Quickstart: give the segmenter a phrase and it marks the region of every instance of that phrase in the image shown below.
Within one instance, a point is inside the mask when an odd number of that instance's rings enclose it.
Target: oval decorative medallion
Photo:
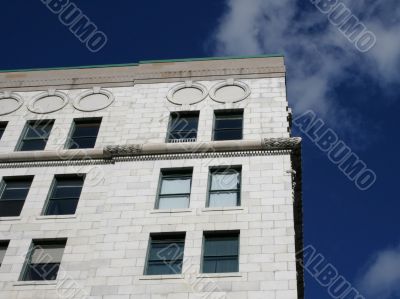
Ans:
[[[194,83],[188,80],[187,82],[179,84],[170,89],[167,96],[167,99],[174,104],[179,105],[190,105],[198,103],[205,99],[208,93],[206,87],[199,83]]]
[[[242,82],[230,79],[223,82],[221,82],[213,86],[210,92],[210,96],[214,101],[222,103],[233,103],[241,101],[247,98],[250,94],[250,89],[247,84]]]
[[[75,99],[73,104],[76,109],[82,111],[89,112],[101,110],[106,108],[112,104],[114,100],[114,97],[112,93],[106,90],[97,87],[90,90],[86,91],[82,93]]]
[[[4,115],[9,114],[17,110],[22,106],[23,102],[22,98],[18,95],[13,93],[7,92],[6,92],[0,95],[0,115]]]
[[[65,107],[68,103],[68,96],[61,92],[53,90],[48,91],[40,94],[34,98],[32,100],[29,104],[28,107],[29,110],[34,113],[41,114],[51,113],[60,110]]]

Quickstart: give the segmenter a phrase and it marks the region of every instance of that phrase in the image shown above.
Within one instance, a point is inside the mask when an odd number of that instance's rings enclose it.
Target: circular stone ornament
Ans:
[[[249,86],[241,81],[237,81],[233,79],[230,79],[223,82],[218,83],[212,87],[210,93],[210,97],[215,101],[221,103],[235,103],[241,101],[245,99],[249,96],[251,92]]]
[[[18,95],[14,93],[6,92],[0,95],[0,115],[4,115],[9,114],[19,109],[23,104],[23,99]]]
[[[54,112],[62,109],[68,104],[69,100],[68,96],[64,93],[58,91],[52,90],[48,91],[40,94],[32,99],[28,106],[28,110],[34,113],[41,114],[45,114]]]
[[[74,101],[73,106],[78,110],[86,112],[91,112],[101,110],[106,108],[113,103],[115,99],[112,93],[106,90],[102,89],[98,87],[96,87],[91,90],[86,91],[80,94]]]
[[[194,83],[191,81],[187,81],[177,85],[170,89],[168,93],[167,98],[171,103],[178,105],[192,105],[200,102],[204,100],[207,96],[208,92],[206,87],[199,83]]]

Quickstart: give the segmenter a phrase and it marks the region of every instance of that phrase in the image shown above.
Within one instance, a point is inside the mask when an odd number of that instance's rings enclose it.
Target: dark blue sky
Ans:
[[[369,191],[359,191],[317,147],[305,137],[303,145],[303,173],[304,229],[305,244],[311,244],[351,282],[355,282],[367,269],[369,263],[373,262],[374,255],[385,249],[397,247],[400,242],[400,227],[399,223],[400,205],[397,185],[399,178],[398,170],[400,166],[397,157],[400,144],[397,121],[400,114],[398,102],[400,94],[399,85],[391,84],[392,92],[383,92],[382,86],[367,74],[353,73],[355,80],[336,82],[333,98],[350,113],[344,116],[362,120],[355,131],[339,131],[341,137],[377,175],[377,182]],[[145,60],[213,56],[215,52],[212,36],[227,8],[224,0],[182,1],[128,1],[124,0],[102,1],[74,1],[108,37],[108,44],[98,53],[89,52],[39,0],[14,0],[1,2],[0,28],[1,32],[0,69],[38,68],[102,64],[129,63]],[[319,286],[312,277],[306,274],[306,298],[317,299],[331,298],[323,287]],[[288,66],[288,87],[291,83],[291,66],[288,59]],[[347,121],[338,117],[335,121],[339,123]],[[289,97],[290,106],[295,99]],[[295,130],[296,136],[301,134]],[[356,71],[349,68],[348,72]]]

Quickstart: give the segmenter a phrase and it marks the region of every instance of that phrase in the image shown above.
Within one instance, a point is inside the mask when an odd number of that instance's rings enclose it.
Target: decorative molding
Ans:
[[[38,95],[33,98],[28,105],[28,110],[34,113],[39,114],[45,114],[55,112],[60,110],[64,108],[69,102],[69,97],[64,93],[53,89],[49,89],[49,90]],[[48,110],[38,110],[35,108],[35,104],[42,99],[46,98],[47,97],[52,97],[54,96],[59,98],[62,100],[62,104],[58,107]]]
[[[42,167],[51,166],[85,165],[98,164],[108,164],[120,161],[170,160],[183,159],[191,159],[237,157],[243,157],[263,155],[297,155],[300,147],[301,138],[264,138],[261,140],[248,140],[218,141],[187,143],[178,144],[174,143],[155,143],[123,145],[112,145],[106,146],[102,149],[78,150],[45,151],[20,152],[4,154],[0,154],[0,168]]]
[[[202,101],[207,97],[208,93],[208,92],[207,88],[203,85],[199,83],[195,82],[195,83],[190,80],[188,80],[183,83],[176,85],[170,89],[167,95],[167,99],[172,103],[178,105],[192,105],[198,103]],[[179,100],[175,99],[174,98],[175,94],[180,91],[184,90],[186,89],[195,89],[199,90],[202,94],[199,98],[192,99],[188,99],[188,101],[186,102],[179,102]]]
[[[80,111],[87,112],[92,112],[102,110],[108,107],[113,103],[115,99],[114,95],[110,92],[98,86],[96,86],[89,90],[85,91],[78,95],[73,102],[73,104],[74,108]],[[88,97],[92,95],[96,95],[97,94],[103,95],[108,98],[108,102],[100,106],[95,106],[92,108],[85,108],[81,106],[81,101]]]
[[[295,149],[300,146],[302,138],[298,137],[293,137],[291,138],[264,138],[263,140],[265,148],[272,150],[275,149]]]
[[[246,84],[240,81],[238,81],[232,78],[230,78],[226,80],[218,83],[213,86],[210,91],[210,97],[215,101],[221,103],[234,103],[239,102],[244,100],[251,94],[251,90],[249,86]],[[243,94],[239,97],[238,98],[234,98],[231,100],[224,100],[218,97],[217,93],[220,90],[227,87],[234,87],[232,86],[238,87],[243,90]]]
[[[137,155],[142,153],[143,145],[141,144],[133,144],[131,145],[122,145],[110,146],[110,145],[105,147],[104,150],[105,153],[111,156],[122,156]]]
[[[21,96],[18,95],[18,94],[7,91],[0,95],[0,116],[2,115],[6,115],[16,111],[22,106],[24,102]],[[16,103],[14,107],[8,110],[3,110],[6,108],[2,108],[2,106],[1,102],[7,100],[7,99],[11,99],[15,101]]]

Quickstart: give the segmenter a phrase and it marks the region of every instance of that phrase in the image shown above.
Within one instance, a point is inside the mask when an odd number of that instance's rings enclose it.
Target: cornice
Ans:
[[[47,151],[15,152],[4,154],[0,154],[0,168],[47,166],[60,166],[82,164],[80,165],[101,164],[107,164],[119,161],[149,160],[174,159],[185,159],[219,157],[234,157],[258,155],[272,155],[289,154],[300,146],[301,138],[263,138],[259,140],[244,140],[222,141],[199,142],[187,143],[158,143],[115,145],[109,145],[99,149],[60,150],[56,151]]]
[[[252,78],[281,77],[285,77],[285,67],[283,61],[283,57],[263,57],[265,58],[215,60],[150,63],[122,66],[112,66],[101,68],[95,68],[42,70],[11,72],[0,73],[0,89],[7,90],[20,91],[41,90],[45,88],[69,89],[82,88],[87,86],[99,84],[104,87],[117,86],[131,86],[136,83],[153,83],[192,80],[203,80],[226,79],[234,77],[239,79]]]

